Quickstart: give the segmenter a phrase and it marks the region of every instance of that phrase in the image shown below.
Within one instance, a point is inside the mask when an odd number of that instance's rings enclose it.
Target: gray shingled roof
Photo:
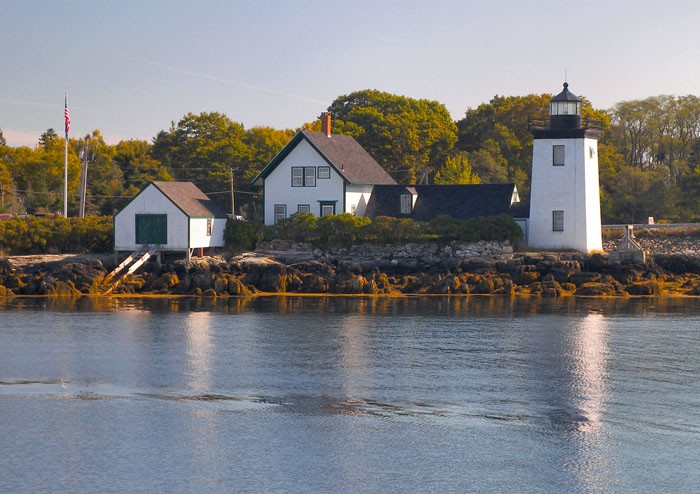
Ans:
[[[157,188],[177,206],[189,217],[226,217],[226,214],[205,194],[191,182],[177,182],[155,181],[151,183]]]
[[[417,185],[410,187],[399,185],[378,185],[374,187],[366,211],[366,216],[372,219],[378,216],[405,217],[421,221],[428,221],[438,215],[443,214],[462,220],[480,216],[486,216],[504,214],[513,214],[514,210],[512,203],[513,194],[516,189],[514,184],[456,185]],[[412,213],[408,214],[400,214],[400,195],[407,192],[418,195]]]
[[[396,184],[396,182],[353,137],[333,134],[329,137],[323,133],[303,130],[298,132],[282,150],[260,173],[253,181],[254,185],[260,178],[265,178],[279,165],[301,140],[305,139],[322,155],[327,162],[351,184]]]
[[[396,182],[352,136],[330,134],[330,137],[323,133],[318,132],[302,131],[305,136],[334,166],[350,183],[363,184],[396,184]]]

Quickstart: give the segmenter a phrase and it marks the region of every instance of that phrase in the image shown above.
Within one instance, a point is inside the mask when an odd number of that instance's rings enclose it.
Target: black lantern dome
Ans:
[[[575,95],[568,90],[568,83],[563,84],[563,91],[550,100],[550,129],[581,129],[581,117],[582,101]]]

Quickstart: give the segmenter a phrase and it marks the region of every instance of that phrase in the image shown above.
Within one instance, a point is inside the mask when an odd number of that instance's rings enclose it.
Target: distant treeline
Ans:
[[[516,183],[525,202],[529,200],[532,142],[527,121],[547,115],[550,94],[519,96],[498,96],[478,107],[466,109],[465,116],[455,123],[442,103],[414,99],[366,89],[338,97],[328,109],[333,116],[333,133],[352,135],[400,183],[411,184],[426,175],[436,183]],[[222,113],[189,114],[156,135],[151,141],[129,140],[108,146],[98,130],[69,142],[69,215],[77,213],[82,155],[88,157],[87,213],[110,216],[151,180],[191,180],[229,212],[232,173],[237,211],[250,219],[260,219],[260,194],[249,182],[286,144],[295,131],[258,127],[248,129]],[[700,222],[700,98],[693,96],[659,96],[640,100],[620,102],[609,110],[596,109],[584,98],[584,117],[602,121],[605,130],[599,142],[599,157],[603,223],[641,223],[652,215],[657,221]],[[0,213],[33,213],[62,211],[64,143],[53,129],[46,130],[35,147],[7,147],[0,131]],[[300,127],[319,131],[320,122],[303,123]]]

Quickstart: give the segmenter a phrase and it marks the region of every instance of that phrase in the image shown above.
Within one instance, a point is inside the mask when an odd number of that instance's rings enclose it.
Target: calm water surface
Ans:
[[[475,297],[378,299],[281,297],[226,301],[90,299],[69,300],[21,299],[0,302],[0,492],[396,492],[696,492],[700,486],[700,300],[573,300],[550,302]]]

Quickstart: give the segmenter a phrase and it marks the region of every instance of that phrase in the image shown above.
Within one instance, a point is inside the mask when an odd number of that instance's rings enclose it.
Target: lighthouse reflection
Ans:
[[[538,400],[545,418],[544,431],[562,445],[556,460],[560,467],[575,477],[585,492],[603,492],[610,476],[605,429],[606,407],[609,400],[608,378],[609,336],[609,322],[602,313],[590,313],[578,319],[552,317],[534,332],[533,343],[540,346],[532,354],[538,357],[538,363],[533,364],[539,384],[535,389],[539,389],[541,394]]]
[[[606,381],[608,350],[607,343],[607,322],[603,314],[588,314],[578,325],[573,334],[571,357],[572,390],[574,395],[574,403],[586,419],[580,425],[581,431],[594,431],[600,428],[605,405],[606,393]]]
[[[538,346],[534,353],[540,356],[533,365],[534,377],[540,381],[537,387],[541,390],[545,414],[550,419],[552,428],[576,432],[591,432],[599,429],[604,411],[607,391],[606,384],[608,350],[607,345],[608,324],[604,315],[599,313],[591,313],[583,317],[571,326],[571,319],[555,317],[550,319],[534,331],[532,343]]]

